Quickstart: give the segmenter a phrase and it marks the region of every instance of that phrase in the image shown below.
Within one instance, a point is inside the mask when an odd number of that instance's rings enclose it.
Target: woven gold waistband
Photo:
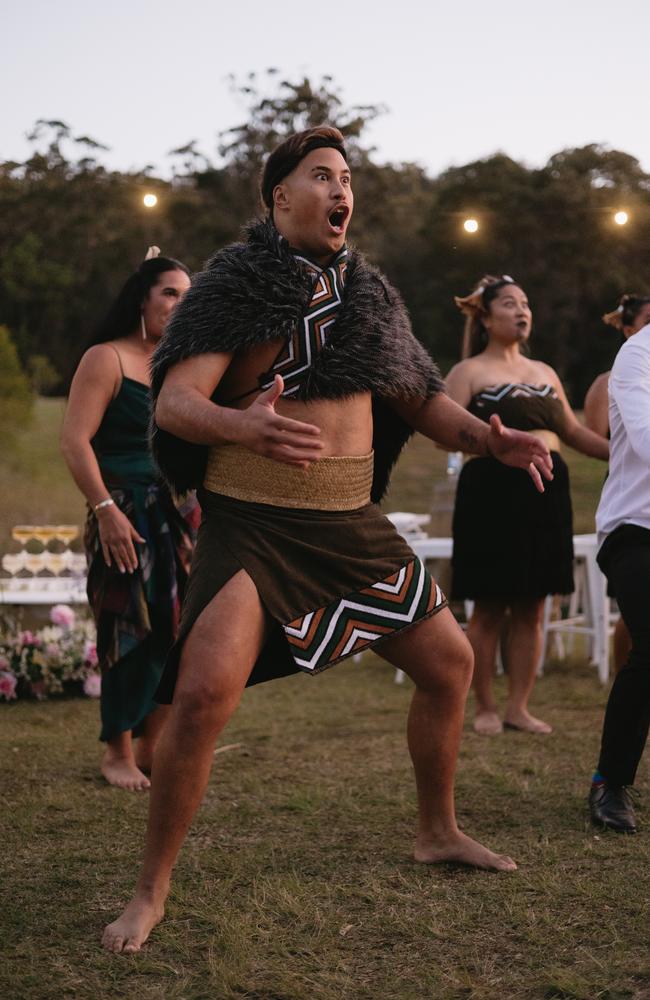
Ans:
[[[332,456],[319,459],[304,469],[266,458],[237,445],[218,445],[210,449],[203,486],[208,490],[239,500],[290,508],[346,511],[357,509],[369,503],[373,476],[373,452],[362,456]]]

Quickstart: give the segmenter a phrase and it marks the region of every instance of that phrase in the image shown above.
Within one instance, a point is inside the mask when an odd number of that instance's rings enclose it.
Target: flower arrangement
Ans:
[[[3,629],[0,639],[0,701],[10,701],[22,697],[32,697],[41,700],[60,694],[82,693],[91,697],[99,697],[101,682],[96,651],[94,626],[90,619],[79,617],[69,605],[55,605],[50,612],[50,624],[35,631],[20,630],[15,623],[13,629]]]

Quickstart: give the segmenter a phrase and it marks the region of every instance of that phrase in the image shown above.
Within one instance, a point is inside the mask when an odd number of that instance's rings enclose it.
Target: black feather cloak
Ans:
[[[343,303],[326,344],[316,357],[293,400],[340,399],[370,391],[373,402],[375,469],[371,499],[378,501],[386,492],[392,467],[413,431],[396,413],[390,402],[402,399],[428,398],[445,389],[439,371],[422,345],[414,337],[403,300],[376,268],[367,263],[359,251],[349,250]],[[174,314],[152,360],[152,390],[154,406],[168,369],[180,361],[203,353],[240,352],[281,337],[290,339],[311,301],[313,279],[269,221],[250,223],[242,241],[217,252],[198,275]],[[208,446],[190,444],[159,428],[152,419],[151,436],[153,452],[159,468],[175,492],[180,494],[203,484]]]

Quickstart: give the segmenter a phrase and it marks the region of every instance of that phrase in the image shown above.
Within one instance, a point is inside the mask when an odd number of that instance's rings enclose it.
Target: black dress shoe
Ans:
[[[619,832],[632,834],[636,832],[636,819],[629,788],[610,786],[605,783],[593,784],[589,797],[590,814],[592,822]]]

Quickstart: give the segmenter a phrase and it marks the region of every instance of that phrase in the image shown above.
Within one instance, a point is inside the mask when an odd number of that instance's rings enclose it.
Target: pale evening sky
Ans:
[[[0,159],[23,159],[29,151],[24,135],[37,118],[57,118],[112,147],[101,161],[120,170],[152,164],[164,175],[169,173],[168,151],[194,138],[207,154],[215,155],[217,133],[245,118],[243,106],[229,91],[226,76],[277,67],[286,78],[332,76],[347,104],[385,104],[389,110],[366,133],[379,161],[415,161],[434,174],[452,164],[461,164],[501,150],[529,165],[539,165],[560,148],[598,142],[632,153],[650,173],[650,134],[646,126],[648,91],[645,39],[650,25],[649,0],[486,0],[350,0],[346,3],[245,0],[112,0],[108,3],[91,0],[5,0],[0,45],[1,126]]]

